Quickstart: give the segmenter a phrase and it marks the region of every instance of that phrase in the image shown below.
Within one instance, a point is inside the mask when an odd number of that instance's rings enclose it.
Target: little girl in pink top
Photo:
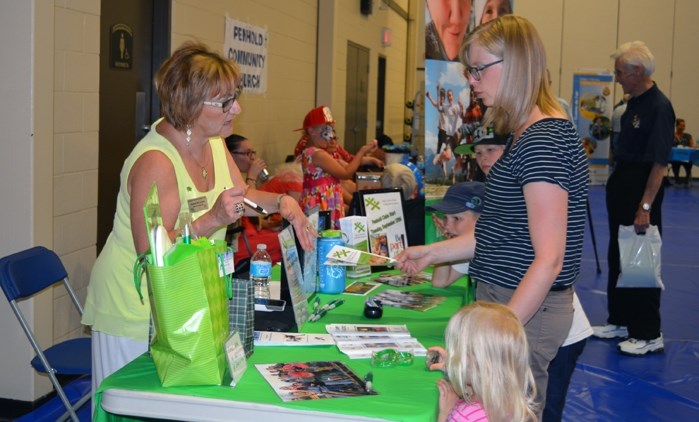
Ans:
[[[528,360],[528,345],[524,328],[509,307],[500,304],[478,301],[462,308],[450,319],[445,334],[446,350],[439,347],[429,348],[439,354],[441,361],[431,365],[429,369],[443,369],[446,376],[437,383],[440,395],[438,422],[532,422],[537,420],[535,399],[536,388]]]

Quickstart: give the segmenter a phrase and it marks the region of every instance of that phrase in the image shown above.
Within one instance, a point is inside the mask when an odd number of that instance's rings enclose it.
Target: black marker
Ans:
[[[266,216],[270,213],[263,208],[259,206],[259,205],[245,197],[244,196],[243,200],[245,204],[260,214]],[[229,188],[225,187],[223,189],[224,191],[228,189]]]
[[[259,205],[245,197],[244,198],[244,203],[251,208],[260,214],[265,215],[265,216],[269,214],[265,209],[259,206]]]

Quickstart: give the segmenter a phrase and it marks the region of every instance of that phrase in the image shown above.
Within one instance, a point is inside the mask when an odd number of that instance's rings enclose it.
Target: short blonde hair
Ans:
[[[417,182],[415,176],[410,168],[403,164],[397,163],[393,163],[385,166],[381,178],[381,183],[383,188],[400,188],[402,191],[404,200],[410,199],[414,197],[417,189]]]
[[[494,124],[495,130],[498,134],[508,134],[525,124],[532,110],[537,105],[544,114],[565,113],[552,92],[548,82],[546,56],[544,45],[533,24],[523,17],[512,15],[505,15],[478,27],[469,34],[462,47],[460,58],[465,65],[469,65],[469,49],[474,45],[478,45],[493,55],[503,60],[503,69],[500,84],[492,107],[487,109],[483,125]]]
[[[445,335],[447,355],[445,371],[455,392],[466,401],[473,400],[481,403],[490,421],[535,421],[537,407],[535,403],[536,389],[534,380],[529,364],[528,344],[524,327],[509,307],[501,304],[477,301],[460,309],[449,321]]]
[[[220,95],[233,94],[236,90],[240,76],[237,65],[233,62],[212,51],[204,44],[197,42],[189,41],[180,46],[163,64],[154,77],[154,83],[161,105],[161,114],[178,130],[184,130],[186,126],[194,122],[201,112],[203,107],[203,101],[209,100]]]

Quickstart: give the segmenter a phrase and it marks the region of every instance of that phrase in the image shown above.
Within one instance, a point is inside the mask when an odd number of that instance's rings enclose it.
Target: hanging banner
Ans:
[[[462,0],[458,1],[425,1],[425,132],[424,137],[425,183],[432,185],[450,185],[458,182],[472,180],[477,174],[477,165],[472,153],[461,153],[464,147],[457,149],[461,145],[473,143],[475,133],[481,124],[486,109],[470,87],[458,54],[466,35],[477,27],[503,15],[513,13],[514,0]]]
[[[268,32],[266,28],[257,27],[231,18],[226,18],[224,48],[226,57],[235,61],[239,66],[241,73],[241,79],[246,92],[251,93],[265,94],[267,89]]]
[[[572,114],[588,158],[590,173],[590,184],[595,185],[605,184],[609,174],[609,167],[608,163],[610,147],[612,103],[613,83],[613,76],[609,71],[602,70],[598,71],[580,71],[573,74],[573,101]]]
[[[476,118],[469,119],[472,110],[480,110],[480,103],[471,95],[471,90],[463,73],[464,66],[458,62],[426,60],[426,72],[425,89],[426,93],[425,118],[425,179],[427,183],[436,184],[451,184],[469,179],[464,176],[469,172],[462,165],[461,157],[455,155],[454,150],[458,145],[469,142],[469,137],[480,125],[481,112],[479,111]]]

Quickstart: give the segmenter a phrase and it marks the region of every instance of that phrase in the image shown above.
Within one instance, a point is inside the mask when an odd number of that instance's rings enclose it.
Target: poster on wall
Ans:
[[[226,18],[224,46],[224,56],[235,61],[238,65],[242,75],[241,80],[245,91],[260,94],[265,94],[267,89],[268,49],[268,32],[266,28],[259,27],[231,18]]]
[[[590,176],[590,184],[595,185],[605,184],[609,174],[609,168],[608,164],[610,147],[611,131],[611,117],[613,106],[612,100],[613,86],[613,76],[609,71],[600,70],[598,71],[579,71],[573,74],[573,103],[572,108],[573,118],[583,143],[589,164]]]

